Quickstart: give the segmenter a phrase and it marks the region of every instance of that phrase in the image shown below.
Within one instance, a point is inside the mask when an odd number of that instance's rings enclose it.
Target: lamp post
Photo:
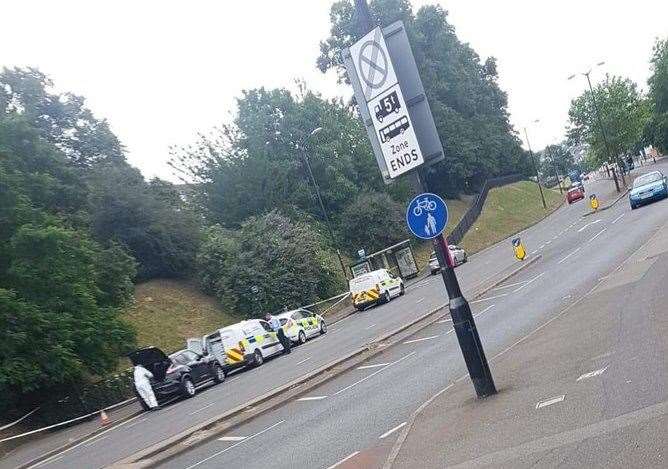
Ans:
[[[543,207],[545,209],[547,209],[546,201],[545,200],[544,195],[540,181],[538,169],[533,152],[532,151],[528,137],[527,126],[524,126],[524,131],[525,137],[534,168],[535,173],[536,177],[536,182],[539,188],[540,193]],[[536,123],[541,122],[537,119],[531,122]]]
[[[591,67],[587,72],[579,73],[574,74],[568,77],[568,81],[579,75],[586,77],[592,99],[592,103],[596,116],[600,130],[608,156],[608,158],[614,160],[620,170],[623,185],[626,186],[626,182],[619,155],[613,155],[607,137],[598,106],[593,88],[591,83],[590,76],[592,69]],[[615,171],[613,169],[613,177],[617,192],[620,192],[620,188]],[[596,68],[605,64],[606,63],[603,61],[596,64]]]
[[[336,246],[336,241],[329,217],[323,202],[318,185],[315,179],[310,163],[306,145],[308,139],[319,133],[322,129],[322,127],[318,127],[314,129],[307,135],[299,141],[298,145],[302,160],[306,166],[309,176],[311,182],[314,187],[319,205],[329,233],[333,245]],[[339,247],[335,247],[336,251],[344,277],[347,281],[348,277]]]

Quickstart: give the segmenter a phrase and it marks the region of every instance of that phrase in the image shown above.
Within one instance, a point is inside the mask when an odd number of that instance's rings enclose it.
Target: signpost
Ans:
[[[429,193],[424,193],[415,197],[409,204],[407,208],[406,217],[407,223],[410,230],[416,237],[423,239],[433,239],[440,235],[446,227],[448,219],[448,211],[447,206],[441,197],[435,194]]]

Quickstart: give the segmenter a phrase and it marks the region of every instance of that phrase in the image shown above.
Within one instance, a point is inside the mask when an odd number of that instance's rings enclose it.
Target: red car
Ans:
[[[577,188],[572,188],[568,190],[566,197],[567,202],[570,204],[578,200],[584,199],[585,196],[583,191],[582,188],[576,187]]]

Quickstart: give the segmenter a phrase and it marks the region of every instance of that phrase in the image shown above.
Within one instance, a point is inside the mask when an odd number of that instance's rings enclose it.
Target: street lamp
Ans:
[[[592,70],[591,67],[588,71],[571,75],[568,78],[569,81],[579,75],[586,77],[591,96],[592,96],[592,103],[597,119],[606,150],[609,159],[613,158],[613,154],[610,147],[600,113],[590,78]],[[615,155],[614,160],[617,164],[620,170],[624,186],[626,186],[625,178],[621,162],[619,159],[619,155]],[[613,167],[613,177],[617,192],[620,192],[619,182]],[[606,63],[602,61],[596,64],[596,67],[600,67]]]
[[[536,182],[539,188],[540,193],[543,207],[547,210],[547,207],[542,188],[540,181],[539,174],[537,166],[534,155],[531,148],[528,136],[527,127],[528,126],[524,126],[525,137],[533,164],[536,177]],[[541,122],[537,119],[531,122],[536,123]]]
[[[310,163],[306,145],[308,139],[322,131],[322,127],[318,127],[314,129],[307,135],[299,141],[298,146],[301,153],[301,157],[307,168],[311,182],[315,189],[316,194],[320,207],[327,226],[332,243],[336,246],[336,242],[330,220],[322,199],[319,188],[314,176]],[[347,272],[339,249],[337,246],[336,251],[344,277],[347,281],[348,277]]]

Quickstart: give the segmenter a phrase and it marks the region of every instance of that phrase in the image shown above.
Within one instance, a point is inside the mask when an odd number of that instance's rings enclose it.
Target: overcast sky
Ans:
[[[319,41],[327,37],[330,28],[328,14],[332,0],[237,0],[207,1],[99,0],[3,1],[0,34],[0,66],[35,66],[52,77],[58,88],[86,96],[87,103],[97,116],[107,118],[127,149],[130,162],[141,169],[146,177],[158,176],[173,179],[166,164],[169,145],[189,143],[198,133],[231,119],[240,90],[261,86],[294,88],[294,80],[299,77],[326,96],[349,95],[349,91],[336,84],[334,74],[322,75],[315,67]],[[446,9],[460,39],[471,44],[483,59],[491,54],[498,59],[501,86],[508,94],[511,120],[518,129],[534,120],[542,120],[528,128],[534,150],[562,139],[570,100],[582,92],[586,84],[584,77],[567,81],[568,76],[601,61],[607,61],[591,75],[596,82],[607,73],[628,76],[645,89],[649,71],[649,58],[655,37],[668,37],[668,0],[560,0],[412,0],[415,10],[424,4],[439,3]]]

